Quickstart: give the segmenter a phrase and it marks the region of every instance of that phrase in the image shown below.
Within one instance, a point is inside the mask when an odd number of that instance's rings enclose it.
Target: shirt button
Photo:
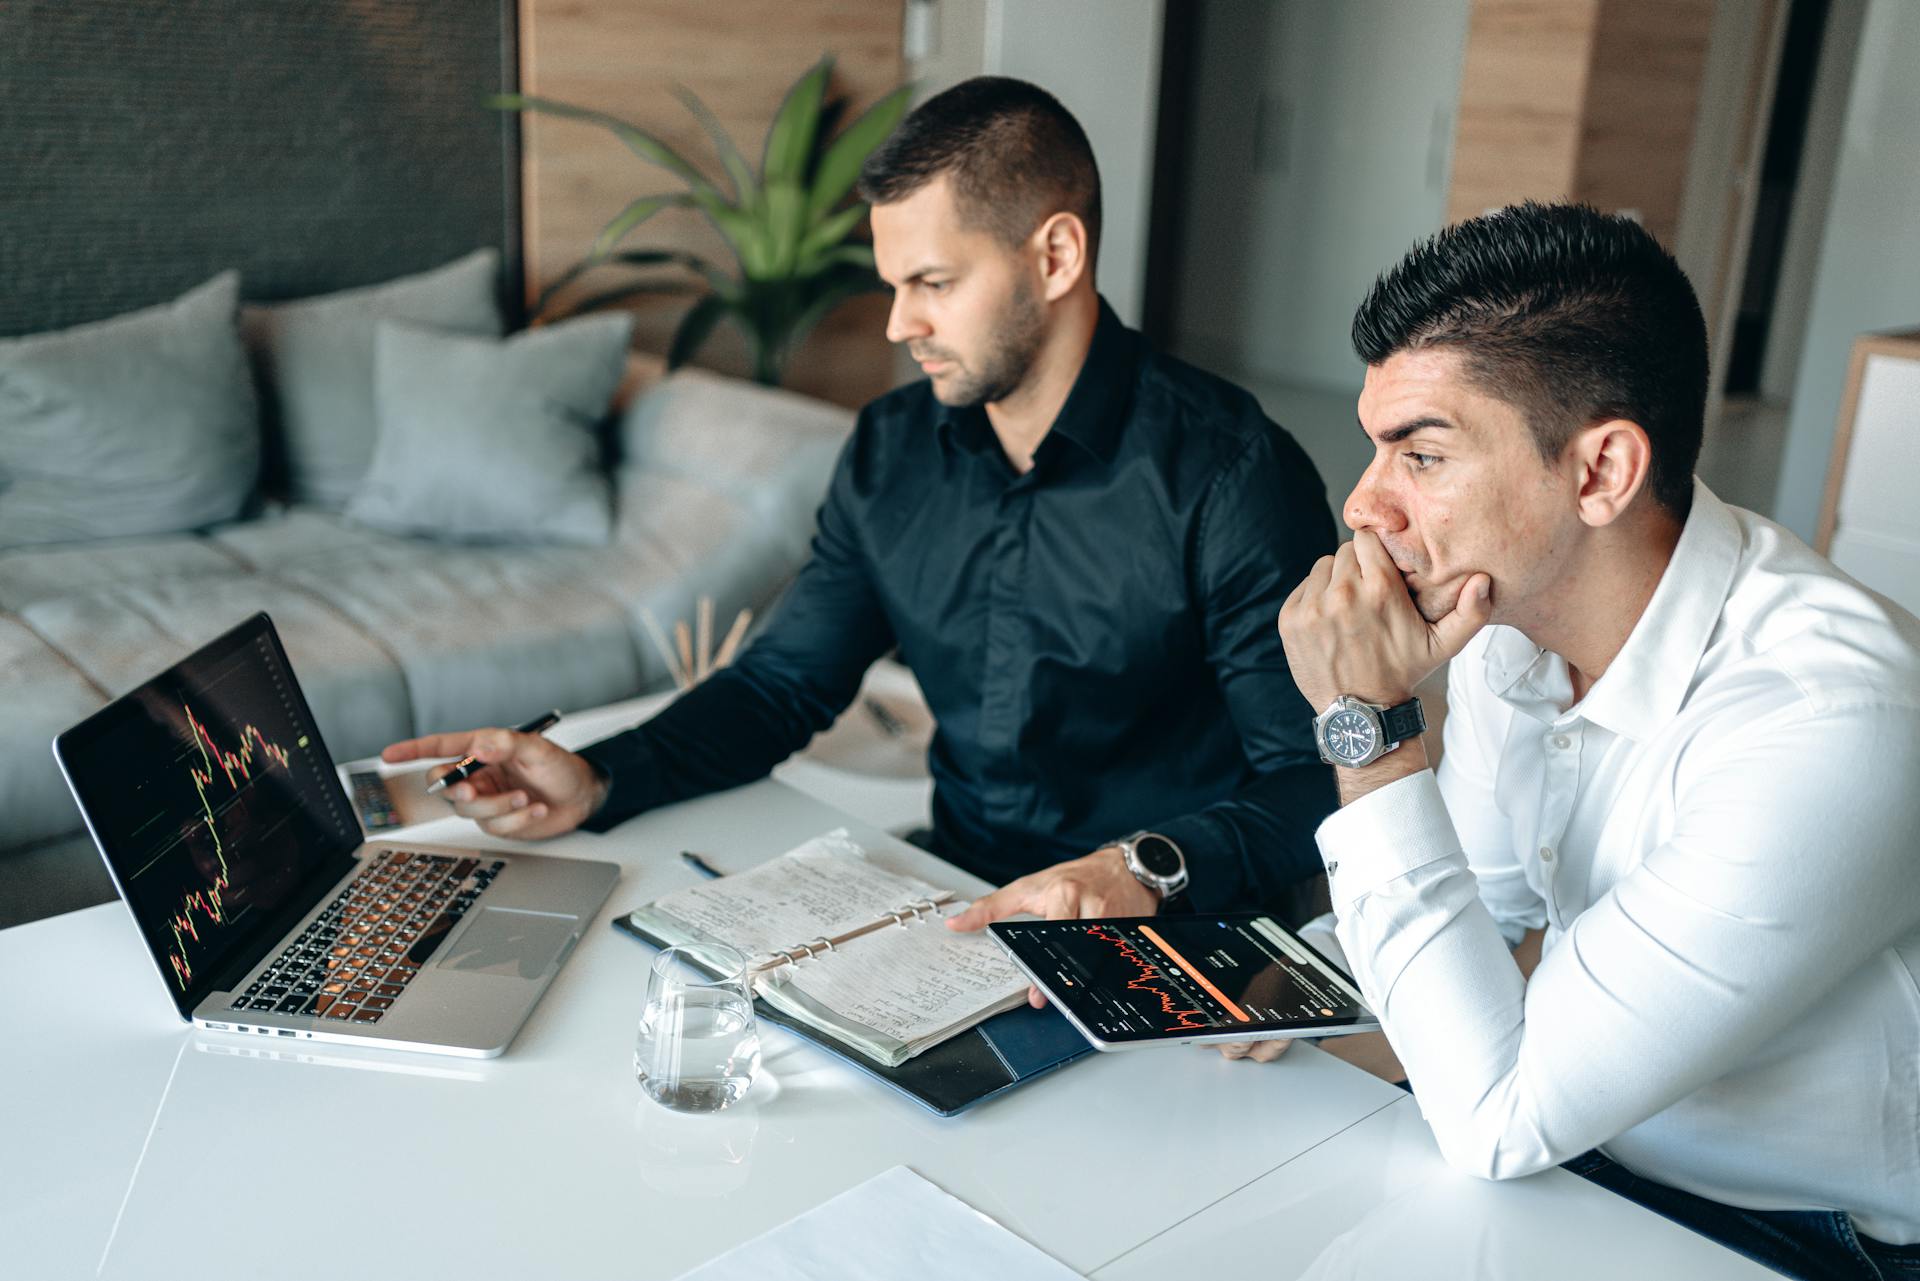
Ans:
[[[1546,862],[1551,862],[1555,856],[1555,850],[1550,846],[1541,846],[1539,853],[1541,859]]]
[[[1552,739],[1552,744],[1556,749],[1565,750],[1571,746],[1571,740],[1567,735],[1561,734],[1556,734]]]

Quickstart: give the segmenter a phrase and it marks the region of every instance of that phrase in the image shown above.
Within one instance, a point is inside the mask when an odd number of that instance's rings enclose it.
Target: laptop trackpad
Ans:
[[[479,918],[462,931],[445,957],[438,963],[440,968],[517,976],[529,979],[543,977],[565,951],[578,926],[578,917],[500,908],[483,908]]]

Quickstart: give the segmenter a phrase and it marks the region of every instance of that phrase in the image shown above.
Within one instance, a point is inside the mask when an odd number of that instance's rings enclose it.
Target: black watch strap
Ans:
[[[1391,746],[1423,734],[1427,728],[1419,698],[1413,698],[1396,706],[1385,709],[1382,713],[1382,726],[1386,745]]]

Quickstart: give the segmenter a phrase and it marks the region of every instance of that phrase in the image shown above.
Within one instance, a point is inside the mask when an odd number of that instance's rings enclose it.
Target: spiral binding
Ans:
[[[767,960],[750,968],[755,973],[775,971],[787,966],[798,967],[801,962],[817,959],[821,954],[837,950],[836,942],[824,936],[817,936],[810,941],[785,949],[777,949],[764,954]],[[931,897],[903,904],[893,912],[881,913],[882,917],[903,928],[911,922],[919,922],[936,913],[941,903]]]

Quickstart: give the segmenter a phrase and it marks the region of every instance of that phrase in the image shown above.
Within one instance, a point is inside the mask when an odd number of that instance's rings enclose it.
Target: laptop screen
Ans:
[[[245,945],[272,943],[258,937],[299,895],[316,896],[315,875],[332,866],[329,884],[362,837],[270,620],[260,613],[159,676],[117,700],[56,741],[56,751],[106,860],[182,1013],[189,1014]]]

